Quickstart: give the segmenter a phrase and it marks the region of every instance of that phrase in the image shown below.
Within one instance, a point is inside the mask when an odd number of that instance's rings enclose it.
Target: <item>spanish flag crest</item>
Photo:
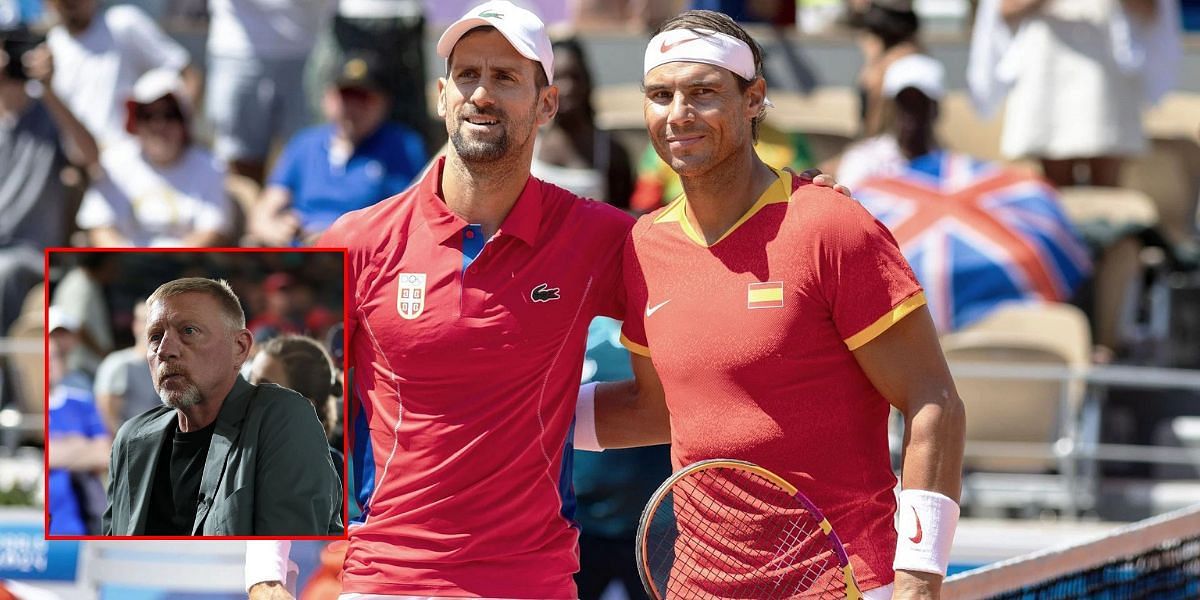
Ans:
[[[782,281],[775,281],[771,282],[757,282],[748,284],[747,300],[747,309],[780,308],[784,306],[784,286]]]

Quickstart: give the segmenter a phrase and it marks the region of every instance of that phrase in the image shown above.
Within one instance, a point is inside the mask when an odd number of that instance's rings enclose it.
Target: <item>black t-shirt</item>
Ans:
[[[193,527],[204,466],[210,443],[215,427],[215,423],[194,432],[180,432],[177,423],[173,429],[173,435],[164,436],[163,446],[156,465],[146,525],[146,535],[190,535]]]

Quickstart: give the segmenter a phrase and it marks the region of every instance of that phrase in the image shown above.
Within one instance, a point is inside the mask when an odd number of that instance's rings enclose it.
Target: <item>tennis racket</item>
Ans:
[[[745,461],[717,459],[693,463],[674,474],[653,493],[640,520],[636,541],[636,556],[640,577],[649,596],[654,600],[729,599],[770,600],[788,598],[862,598],[843,544],[819,509],[790,483],[766,469]]]

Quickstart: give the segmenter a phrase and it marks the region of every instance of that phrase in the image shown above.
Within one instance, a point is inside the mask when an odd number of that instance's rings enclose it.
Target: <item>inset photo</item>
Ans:
[[[140,250],[48,249],[44,320],[46,349],[45,408],[45,512],[47,539],[110,537],[167,538],[208,536],[310,539],[345,538],[346,507],[342,391],[345,252],[333,250]]]

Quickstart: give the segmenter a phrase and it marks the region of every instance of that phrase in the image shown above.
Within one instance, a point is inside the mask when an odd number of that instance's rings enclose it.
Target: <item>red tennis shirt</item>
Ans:
[[[419,182],[396,197],[341,217],[321,239],[319,246],[348,247],[352,304],[346,330],[355,388],[370,439],[355,441],[356,458],[367,472],[365,520],[351,529],[342,591],[372,594],[514,598],[576,598],[572,574],[579,569],[570,466],[570,437],[588,326],[595,315],[623,318],[621,251],[633,219],[611,206],[583,199],[532,177],[500,228],[473,260],[464,260],[463,239],[473,235],[466,222],[449,210],[441,196],[442,159]]]
[[[847,547],[862,590],[890,584],[896,537],[893,525],[895,478],[890,466],[887,431],[889,405],[864,375],[852,353],[925,302],[920,286],[889,232],[854,200],[777,172],[779,178],[735,226],[710,247],[685,219],[685,198],[640,219],[625,247],[625,268],[628,314],[623,326],[623,341],[631,351],[651,357],[664,387],[671,414],[673,460],[676,468],[704,459],[731,458],[755,462],[793,483],[822,509]]]

